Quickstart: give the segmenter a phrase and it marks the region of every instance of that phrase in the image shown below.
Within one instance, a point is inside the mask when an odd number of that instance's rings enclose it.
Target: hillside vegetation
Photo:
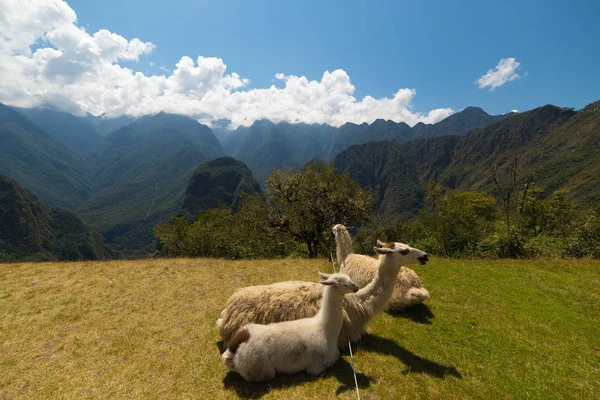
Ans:
[[[267,178],[273,168],[299,168],[314,159],[329,160],[353,144],[360,144],[372,141],[390,140],[394,139],[401,143],[418,138],[425,138],[443,135],[461,135],[473,130],[504,119],[507,115],[491,116],[478,107],[469,107],[435,124],[418,123],[413,128],[403,122],[399,123],[389,120],[379,119],[370,124],[365,123],[361,124],[347,123],[338,128],[323,124],[293,124],[286,122],[275,123],[267,120],[256,121],[249,127],[241,126],[223,138],[222,142],[226,153],[246,163],[261,183]]]
[[[73,212],[46,205],[34,195],[3,174],[0,174],[0,261],[25,260],[29,261],[38,260],[91,260],[112,258],[117,255],[107,244],[100,234],[94,231],[87,225]]]
[[[107,136],[99,152],[95,154],[91,161],[94,172],[93,194],[76,211],[106,238],[108,242],[127,256],[147,255],[153,251],[153,241],[152,228],[161,221],[167,220],[169,216],[179,214],[187,184],[195,168],[202,162],[223,154],[223,150],[209,128],[185,116],[160,113],[153,116],[143,117]]]
[[[64,208],[73,209],[83,203],[92,190],[91,168],[83,159],[65,147],[64,143],[50,135],[41,128],[19,113],[0,103],[0,172],[15,180],[49,204]]]
[[[72,149],[80,154],[88,154],[96,148],[102,142],[103,138],[89,119],[78,117],[66,112],[62,112],[49,108],[17,108],[17,111],[24,115],[37,125],[41,127],[52,136],[60,140]]]
[[[0,265],[0,347],[0,398],[82,399],[87,398],[201,398],[224,399],[245,398],[284,399],[329,398],[356,399],[350,356],[346,354],[320,378],[304,374],[281,376],[266,384],[248,384],[221,364],[218,343],[220,339],[214,324],[226,300],[238,287],[288,280],[317,280],[317,270],[329,272],[332,266],[327,260],[288,259],[284,260],[228,261],[220,259],[165,259],[136,261],[12,264]],[[513,261],[452,260],[433,258],[427,266],[416,268],[432,297],[425,304],[398,315],[380,314],[358,346],[354,346],[354,359],[362,399],[593,399],[600,390],[600,292],[600,262],[557,260]]]
[[[535,185],[542,190],[540,198],[548,198],[558,189],[568,190],[568,197],[581,206],[594,207],[599,204],[600,173],[600,102],[596,102],[577,112],[549,105],[526,112],[512,115],[500,121],[462,136],[442,136],[401,143],[394,141],[381,141],[352,146],[335,158],[335,166],[366,188],[374,191],[378,210],[390,218],[416,215],[424,206],[424,184],[432,179],[451,189],[466,191],[482,191],[497,195],[497,189],[493,182],[491,168],[496,165],[498,176],[509,176],[511,162],[518,160],[517,172],[519,185],[535,173]]]
[[[157,250],[153,229],[177,215],[194,216],[201,211],[214,210],[221,200],[226,207],[240,208],[241,193],[259,193],[254,178],[267,189],[269,176],[276,176],[289,168],[300,171],[315,160],[318,165],[341,150],[333,162],[336,168],[374,196],[375,208],[360,219],[344,214],[332,222],[335,211],[324,209],[315,216],[325,228],[300,235],[306,215],[293,221],[279,217],[277,207],[264,208],[255,201],[249,217],[256,241],[265,245],[261,250],[237,245],[242,251],[227,252],[232,246],[221,246],[219,252],[202,256],[250,254],[258,257],[323,252],[305,248],[302,243],[316,242],[307,237],[318,237],[321,243],[330,223],[341,222],[361,227],[370,218],[370,231],[361,236],[373,236],[397,224],[410,223],[419,217],[420,225],[396,230],[403,238],[425,244],[429,251],[448,256],[598,256],[600,252],[600,192],[600,101],[579,111],[548,105],[523,113],[492,116],[473,106],[432,125],[420,124],[413,126],[379,119],[370,124],[333,126],[261,121],[228,133],[219,124],[223,148],[211,129],[186,116],[161,113],[132,121],[128,118],[77,117],[50,109],[26,109],[21,111],[45,126],[41,127],[13,109],[0,105],[0,171],[49,204],[76,212],[126,258],[146,256]],[[495,228],[480,230],[487,235],[470,239],[453,250],[441,241],[431,194],[425,188],[435,180],[448,190],[486,193],[494,197],[505,216],[501,224],[495,211],[483,217]],[[320,196],[324,190],[335,195],[335,186],[324,184],[307,197],[288,196],[299,216],[316,207],[310,196]],[[227,210],[216,210],[201,223],[208,238],[236,218],[227,215]],[[234,170],[204,163],[229,153],[242,160]],[[473,215],[454,213],[458,227]],[[512,187],[511,204],[505,204],[506,187]],[[560,204],[579,209],[580,213],[566,213]],[[457,205],[476,200],[476,196],[469,199],[450,201]],[[563,220],[557,225],[552,213],[557,211]],[[525,230],[520,226],[525,213],[529,221]],[[353,201],[341,196],[336,206]],[[268,245],[277,236],[277,246]],[[444,234],[457,236],[451,229]],[[111,127],[120,128],[105,135]],[[553,219],[551,224],[539,222]]]
[[[200,212],[219,207],[221,204],[236,209],[240,205],[242,193],[253,195],[261,194],[260,184],[254,178],[252,173],[244,163],[231,157],[220,157],[201,164],[194,171],[189,181],[181,210],[181,214],[188,217],[194,217]]]

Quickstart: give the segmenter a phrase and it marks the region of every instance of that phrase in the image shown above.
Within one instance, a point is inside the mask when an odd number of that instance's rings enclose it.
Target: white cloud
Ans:
[[[91,34],[77,24],[76,14],[65,1],[55,0],[0,0],[0,5],[3,11],[0,16],[0,74],[3,78],[0,87],[0,102],[23,107],[49,105],[77,114],[88,112],[113,117],[124,115],[138,116],[163,111],[190,115],[206,123],[225,118],[232,121],[232,127],[250,124],[258,119],[312,123],[326,123],[337,126],[347,122],[371,122],[378,118],[403,121],[413,126],[416,122],[434,123],[454,113],[450,108],[433,110],[425,114],[412,111],[411,102],[416,94],[415,89],[400,89],[391,97],[376,98],[367,96],[359,100],[354,97],[355,88],[345,70],[325,71],[320,80],[310,80],[305,77],[277,73],[273,76],[283,85],[249,89],[250,80],[234,72],[228,74],[226,65],[221,58],[182,56],[173,70],[161,65],[164,75],[148,75],[120,65],[120,61],[135,61],[155,50],[154,44],[135,38],[130,40],[104,29]]]
[[[513,109],[509,111],[512,113],[518,113],[520,112],[516,109]]]
[[[497,66],[493,69],[488,70],[486,74],[479,78],[476,82],[481,90],[486,87],[490,87],[490,92],[506,83],[520,78],[519,74],[516,72],[520,65],[515,58],[505,58],[500,60]]]

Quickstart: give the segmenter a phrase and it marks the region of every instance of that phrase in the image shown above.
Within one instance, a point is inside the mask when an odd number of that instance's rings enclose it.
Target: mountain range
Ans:
[[[337,129],[328,125],[291,124],[286,122],[275,123],[265,120],[256,121],[249,127],[239,127],[223,138],[223,146],[227,154],[246,163],[261,183],[270,173],[273,168],[298,168],[313,159],[333,159],[337,154],[353,144],[360,144],[376,140],[395,140],[401,143],[415,139],[446,135],[462,135],[474,129],[491,124],[505,118],[511,114],[493,116],[478,107],[469,107],[435,124],[418,123],[413,128],[403,122],[399,123],[379,119],[370,124],[364,123],[359,125],[348,122]]]
[[[489,172],[490,165],[498,165],[502,174],[512,156],[521,159],[520,172],[526,174],[541,164],[536,180],[550,191],[567,186],[581,205],[591,205],[598,196],[599,135],[598,102],[578,112],[549,105],[523,113],[493,116],[476,107],[469,107],[435,124],[419,124],[412,126],[378,119],[371,124],[345,124],[338,128],[327,125],[276,123],[264,120],[230,131],[220,127],[216,129],[218,138],[211,129],[186,116],[162,113],[133,120],[127,116],[115,120],[91,116],[80,117],[50,109],[14,109],[0,104],[0,171],[52,206],[61,207],[75,212],[125,257],[134,257],[151,253],[155,247],[152,227],[174,215],[191,215],[222,202],[235,207],[241,192],[260,193],[259,186],[274,168],[297,168],[312,160],[333,159],[337,168],[374,193],[378,212],[402,220],[410,218],[424,206],[423,183],[432,178],[453,189],[494,191]]]
[[[334,163],[337,168],[374,193],[378,211],[391,218],[404,219],[414,216],[424,205],[424,183],[431,179],[436,180],[446,187],[460,190],[496,192],[491,170],[496,165],[498,178],[508,177],[511,162],[517,158],[517,173],[520,184],[535,172],[535,184],[540,188],[544,188],[543,196],[547,197],[557,189],[569,190],[569,196],[580,206],[588,207],[598,205],[600,196],[600,102],[596,102],[579,111],[548,105],[530,111],[512,115],[500,121],[461,136],[448,135],[400,143],[396,140],[373,142],[352,146],[335,157]]]

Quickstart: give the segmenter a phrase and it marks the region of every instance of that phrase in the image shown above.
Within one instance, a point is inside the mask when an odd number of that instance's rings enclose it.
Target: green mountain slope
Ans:
[[[33,194],[5,175],[0,174],[0,261],[23,260],[91,260],[111,258],[116,255],[102,237],[83,222],[77,215],[72,212],[46,205]]]
[[[92,126],[95,130],[97,132],[104,136],[109,134],[121,128],[134,122],[135,118],[128,116],[122,116],[115,118],[108,118],[103,115],[98,116],[94,116],[90,114],[85,115],[87,116],[81,118],[84,122]]]
[[[63,144],[18,112],[0,103],[0,172],[18,181],[25,187],[49,204],[70,209],[74,209],[85,201],[91,192],[92,183],[91,179],[92,170],[86,161],[81,158]]]
[[[502,120],[510,115],[490,115],[480,108],[476,107],[469,107],[459,112],[454,114],[435,124],[429,124],[419,123],[412,127],[403,122],[399,123],[388,120],[379,119],[370,124],[357,125],[353,124],[345,124],[336,131],[327,147],[327,157],[332,158],[353,144],[363,144],[371,141],[394,140],[403,143],[419,138],[426,138],[447,135],[463,135],[475,129],[486,126]]]
[[[187,117],[161,113],[154,116],[143,117],[107,136],[100,150],[92,159],[92,164],[95,169],[93,195],[78,209],[78,213],[106,238],[110,244],[128,256],[148,254],[153,250],[153,226],[179,212],[189,179],[199,163],[223,155],[223,150],[209,128]]]
[[[415,140],[400,144],[396,142],[374,142],[351,147],[336,157],[335,164],[341,171],[347,172],[364,187],[372,188],[372,181],[384,186],[390,185],[392,180],[385,170],[406,171],[413,170],[420,185],[431,179],[435,179],[447,187],[462,190],[496,192],[491,173],[491,166],[498,166],[498,176],[504,177],[508,174],[509,164],[515,157],[519,160],[518,175],[521,182],[537,169],[535,180],[537,186],[546,188],[545,197],[560,188],[569,188],[571,197],[582,206],[597,205],[600,194],[600,101],[586,107],[578,112],[549,105],[526,112],[509,116],[501,121],[463,136],[444,136]],[[421,188],[415,188],[414,184],[399,185],[397,190],[388,192],[376,191],[376,198],[379,210],[388,216],[415,215],[423,195]],[[405,200],[412,197],[414,201],[412,206]],[[359,176],[369,176],[368,181],[362,181]],[[403,178],[408,182],[414,182],[409,178]]]
[[[60,140],[75,150],[83,154],[88,154],[98,146],[104,138],[86,119],[78,117],[68,113],[49,108],[21,108],[17,110],[54,137]]]
[[[327,125],[291,124],[286,122],[276,123],[266,120],[255,121],[250,127],[240,127],[223,139],[223,145],[227,154],[246,163],[258,180],[262,182],[269,176],[273,168],[298,168],[313,158],[320,158],[324,156],[324,149],[336,128]]]
[[[403,220],[408,219],[414,215],[415,211],[421,209],[424,203],[424,191],[421,187],[416,169],[405,160],[400,145],[395,141],[370,142],[363,145],[354,145],[338,155],[334,161],[335,167],[342,173],[346,174],[363,188],[371,190],[374,196],[376,209],[382,214],[391,216],[395,219]]]
[[[261,193],[260,185],[254,178],[247,166],[242,162],[230,157],[221,157],[201,164],[194,172],[187,187],[181,214],[189,217],[193,217],[200,212],[218,207],[220,203],[236,208],[241,200],[241,192],[253,195]]]

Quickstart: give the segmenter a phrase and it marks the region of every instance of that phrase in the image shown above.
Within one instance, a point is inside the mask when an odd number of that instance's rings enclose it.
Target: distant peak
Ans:
[[[473,114],[475,113],[489,115],[486,111],[479,107],[474,106],[471,106],[467,107],[457,114]]]

